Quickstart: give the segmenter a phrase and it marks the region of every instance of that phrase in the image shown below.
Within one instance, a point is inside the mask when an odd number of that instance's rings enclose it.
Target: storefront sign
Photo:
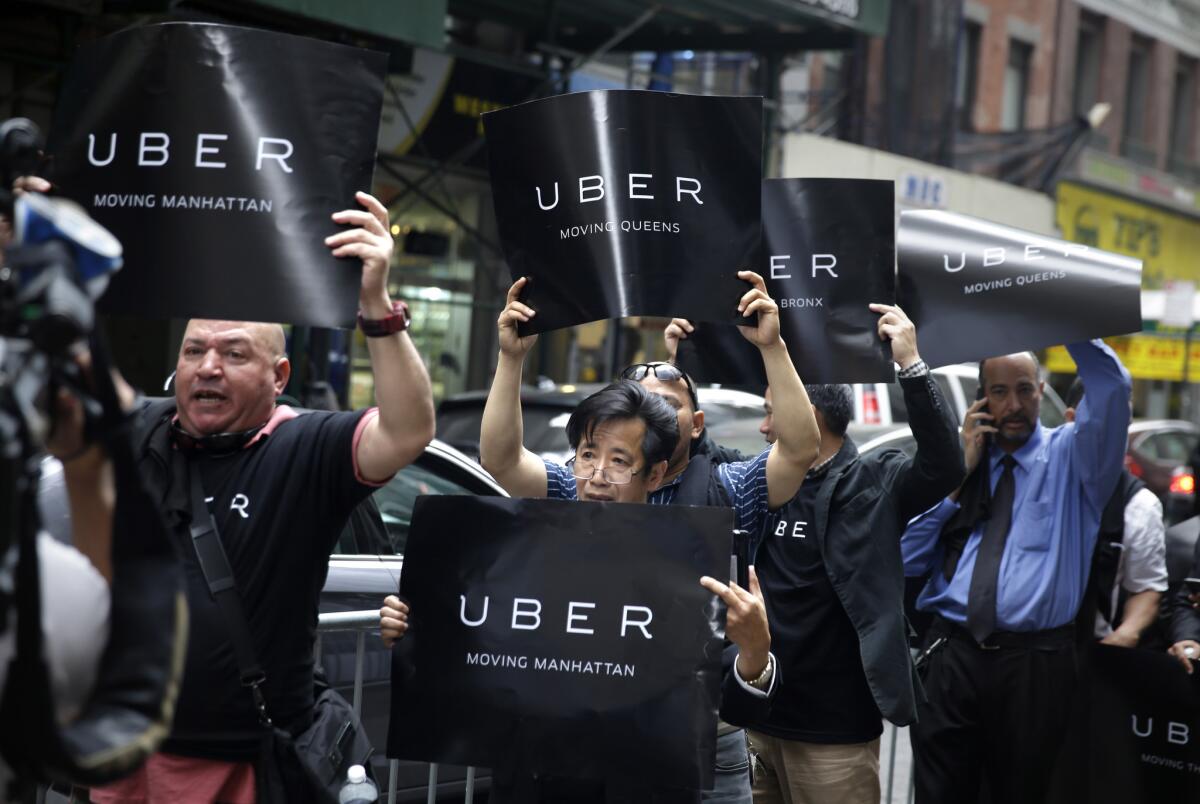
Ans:
[[[921,356],[933,367],[1094,338],[1140,331],[1142,327],[1140,302],[1141,262],[1089,246],[1044,237],[972,217],[939,211],[902,212],[897,243],[899,274],[899,301],[917,326]]]
[[[1133,378],[1147,380],[1184,381],[1185,356],[1188,352],[1187,342],[1182,332],[1174,335],[1158,334],[1143,334],[1106,339]],[[1057,346],[1047,350],[1045,365],[1049,372],[1074,374],[1078,370],[1065,347]],[[1193,337],[1190,347],[1190,356],[1187,362],[1187,377],[1189,382],[1200,382],[1200,337]]]
[[[400,590],[411,607],[411,627],[394,654],[389,756],[498,769],[503,774],[519,773],[640,783],[642,789],[670,787],[696,790],[710,785],[713,773],[724,619],[714,596],[698,584],[701,576],[728,576],[733,522],[731,509],[455,496],[425,496],[416,501]]]
[[[1070,182],[1063,182],[1058,186],[1057,207],[1057,223],[1066,239],[1101,249],[1137,258],[1143,261],[1144,285],[1145,289],[1159,289],[1167,279],[1200,281],[1200,218],[1184,215]]]
[[[598,90],[535,101],[484,115],[494,203],[500,237],[512,278],[530,277],[521,299],[538,313],[521,333],[542,332],[596,320],[637,315],[678,316],[700,321],[735,322],[737,302],[748,286],[735,274],[752,263],[760,234],[761,98],[676,95],[650,91]]]
[[[768,292],[779,305],[782,336],[802,380],[813,383],[893,381],[894,371],[889,342],[880,340],[877,330],[879,315],[868,308],[872,302],[891,304],[895,299],[894,188],[891,181],[844,179],[771,179],[763,182],[762,199],[764,250],[757,268],[766,281]],[[695,334],[680,345],[678,361],[698,381],[763,388],[765,377],[760,353],[730,325],[701,325]]]
[[[65,80],[49,150],[54,156],[54,179],[64,194],[76,201],[123,242],[126,261],[101,303],[106,311],[162,317],[199,317],[288,322],[324,326],[353,326],[361,277],[360,260],[333,258],[323,239],[339,230],[330,214],[357,205],[355,190],[370,190],[387,55],[263,30],[208,24],[174,23],[128,29],[82,47]]]

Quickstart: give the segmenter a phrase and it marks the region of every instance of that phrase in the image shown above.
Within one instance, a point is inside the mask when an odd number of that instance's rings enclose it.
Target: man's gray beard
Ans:
[[[996,433],[996,438],[997,442],[1010,445],[1017,447],[1023,446],[1031,438],[1035,428],[1031,426],[1024,435],[1018,438],[1013,438],[1003,435],[1001,431]]]

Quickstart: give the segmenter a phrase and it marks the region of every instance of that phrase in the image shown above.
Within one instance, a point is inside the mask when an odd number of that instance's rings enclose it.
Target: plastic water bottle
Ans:
[[[339,791],[339,804],[372,804],[378,800],[378,791],[375,785],[366,775],[365,768],[361,765],[353,765],[348,769],[346,782]]]

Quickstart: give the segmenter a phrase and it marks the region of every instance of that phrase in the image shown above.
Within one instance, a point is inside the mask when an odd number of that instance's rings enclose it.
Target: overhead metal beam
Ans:
[[[480,136],[470,143],[464,146],[439,165],[414,181],[405,179],[406,189],[396,200],[401,200],[410,192],[415,193],[423,190],[426,184],[446,169],[462,164],[474,156],[483,147],[485,140]],[[603,56],[627,37],[634,33],[659,12],[661,6],[653,5],[642,13],[639,17],[582,58],[572,63],[570,69],[563,71],[566,75]],[[526,101],[539,98],[561,78],[551,77],[544,80],[526,97]]]

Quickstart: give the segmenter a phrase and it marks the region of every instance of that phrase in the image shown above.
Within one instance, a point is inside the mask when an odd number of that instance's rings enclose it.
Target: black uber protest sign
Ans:
[[[759,201],[762,153],[762,98],[688,96],[637,90],[595,90],[534,101],[483,115],[494,204],[502,247],[513,279],[531,277],[521,296],[538,314],[519,330],[526,335],[598,320],[639,315],[678,316],[705,321],[734,321],[737,301],[747,288],[735,273],[750,266],[760,229]]]
[[[731,509],[459,496],[423,496],[415,504],[400,590],[410,606],[410,629],[394,653],[388,756],[576,778],[640,782],[642,786],[699,789],[712,785],[724,618],[716,598],[698,584],[702,575],[724,579],[729,571],[733,522]]]
[[[762,182],[763,252],[755,263],[780,311],[781,333],[801,379],[809,383],[889,382],[895,379],[890,344],[878,338],[878,314],[869,310],[869,303],[895,303],[894,186],[892,181],[810,178],[804,179],[769,179]],[[750,387],[760,391],[766,380],[758,350],[730,326],[702,324],[680,347],[678,361],[698,382],[714,382]]]
[[[1092,804],[1126,804],[1130,802],[1195,802],[1200,785],[1200,673],[1187,675],[1177,659],[1162,652],[1091,644],[1084,659],[1080,692],[1086,699],[1069,722],[1070,735],[1056,774],[1057,795],[1050,798],[1059,801],[1086,801]]]
[[[917,326],[921,356],[932,367],[1141,330],[1141,261],[1135,259],[959,214],[937,211],[902,211],[897,242],[900,303]]]
[[[54,178],[62,193],[79,203],[123,242],[126,263],[101,301],[101,310],[130,314],[274,321],[332,327],[353,326],[361,277],[358,259],[335,259],[322,241],[340,229],[329,217],[337,210],[360,207],[353,193],[371,187],[387,57],[380,53],[269,31],[210,24],[172,23],[127,29],[81,47],[64,81],[49,149],[54,157]]]

